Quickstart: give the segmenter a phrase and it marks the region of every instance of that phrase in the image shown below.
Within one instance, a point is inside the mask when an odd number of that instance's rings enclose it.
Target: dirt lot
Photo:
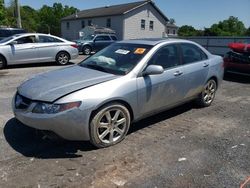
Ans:
[[[40,66],[26,66],[12,67],[0,71],[0,187],[101,187],[107,188],[118,187],[225,187],[239,187],[250,175],[250,77],[244,77],[236,75],[228,75],[219,90],[212,106],[204,109],[196,108],[194,104],[190,103],[146,119],[134,124],[131,129],[129,134],[123,142],[110,148],[96,150],[87,142],[55,142],[47,139],[39,132],[23,125],[14,118],[11,109],[11,99],[18,85],[24,80],[37,73],[60,68],[59,66],[44,64]]]

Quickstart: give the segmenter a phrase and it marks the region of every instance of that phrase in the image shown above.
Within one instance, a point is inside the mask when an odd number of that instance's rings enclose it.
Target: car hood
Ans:
[[[52,102],[63,96],[75,91],[91,86],[107,81],[120,77],[115,75],[102,72],[95,70],[89,69],[76,65],[66,68],[48,72],[38,75],[30,79],[19,86],[17,90],[19,94],[32,100],[44,101],[47,102]]]

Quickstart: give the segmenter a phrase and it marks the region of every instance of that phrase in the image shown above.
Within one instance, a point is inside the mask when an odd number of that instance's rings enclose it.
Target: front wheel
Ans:
[[[3,56],[0,55],[0,69],[1,69],[5,68],[6,64],[6,62]]]
[[[124,139],[129,129],[130,123],[130,114],[127,108],[121,104],[117,103],[111,103],[113,104],[106,105],[103,107],[95,114],[90,123],[90,140],[92,144],[99,148],[109,147],[118,143]]]
[[[216,89],[217,89],[217,85],[215,81],[215,80],[212,79],[208,81],[205,85],[202,92],[199,96],[197,100],[197,101],[199,105],[199,106],[203,107],[207,107],[211,105],[215,97]]]
[[[84,55],[90,55],[91,53],[91,47],[89,46],[85,46],[84,45],[83,50]]]
[[[60,52],[56,57],[56,62],[60,65],[65,65],[69,63],[69,58],[70,60],[69,54],[66,52]]]

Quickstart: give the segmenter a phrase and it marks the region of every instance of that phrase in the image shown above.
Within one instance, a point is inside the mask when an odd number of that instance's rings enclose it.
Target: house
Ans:
[[[167,23],[166,27],[166,31],[167,35],[172,36],[177,36],[178,34],[177,35],[178,30],[178,26],[177,26],[173,23]]]
[[[156,5],[155,3],[150,0],[145,0],[147,1],[142,1],[124,4],[109,6],[98,8],[90,9],[81,11],[69,16],[65,17],[61,20],[61,33],[63,38],[70,40],[74,40],[79,38],[79,31],[83,29],[86,26],[93,26],[106,27],[111,29],[115,31],[118,39],[121,40],[125,39],[144,38],[151,38],[164,37],[166,33],[166,25],[169,20],[163,13]]]

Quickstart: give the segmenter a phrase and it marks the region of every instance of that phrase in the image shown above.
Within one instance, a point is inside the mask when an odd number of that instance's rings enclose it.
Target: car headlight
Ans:
[[[38,102],[35,106],[32,111],[33,113],[48,114],[54,114],[68,110],[74,108],[78,107],[82,104],[81,103],[80,101],[76,101],[78,102],[74,102],[59,104],[54,104]]]

